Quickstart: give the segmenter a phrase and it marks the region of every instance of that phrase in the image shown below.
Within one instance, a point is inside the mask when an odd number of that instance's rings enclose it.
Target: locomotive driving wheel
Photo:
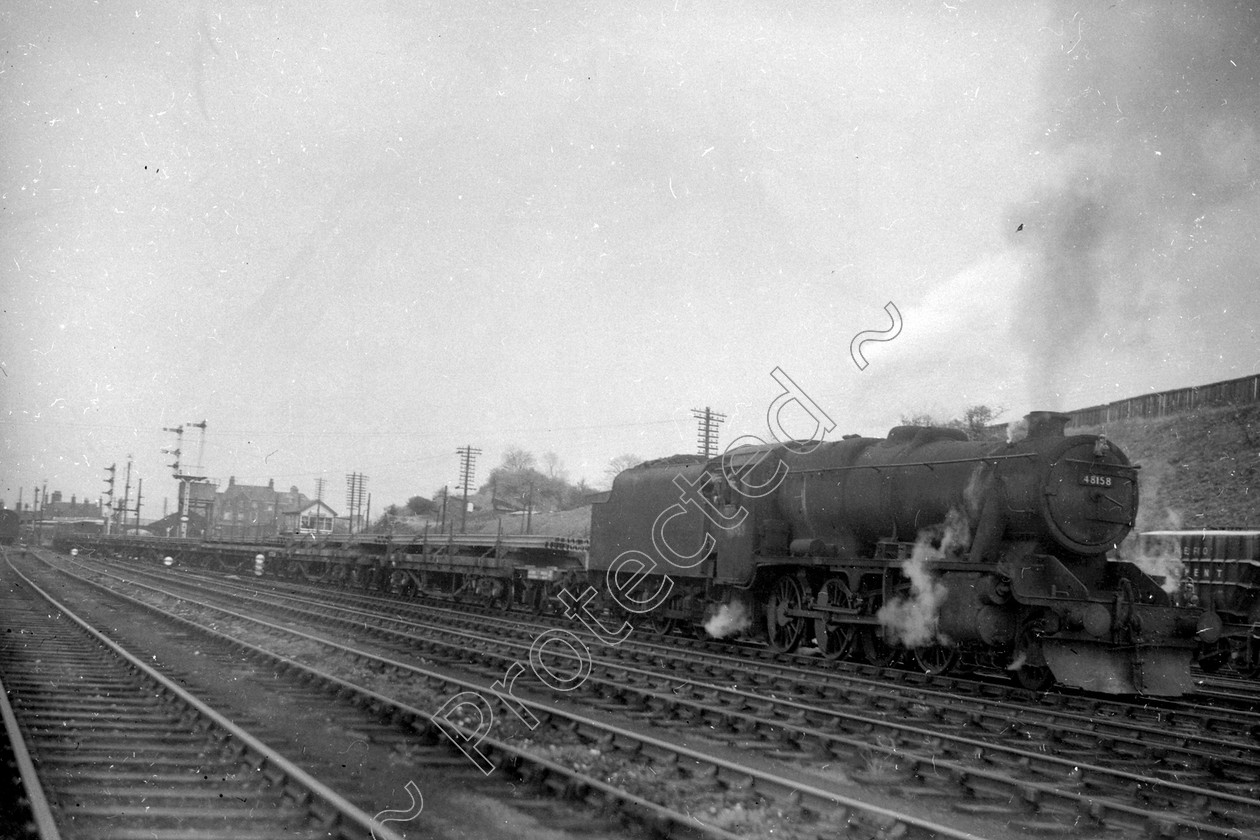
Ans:
[[[917,647],[913,649],[914,660],[919,669],[925,673],[931,675],[945,674],[953,671],[958,664],[960,657],[960,653],[958,647],[950,647],[937,643]]]
[[[852,625],[829,619],[817,618],[813,620],[816,643],[823,657],[829,660],[837,660],[847,657],[852,651],[857,635],[856,628]],[[856,600],[846,581],[841,576],[827,579],[819,590],[815,602],[816,607],[821,608],[833,607],[851,609],[856,605]]]
[[[866,662],[879,667],[891,667],[900,660],[903,650],[892,642],[885,639],[884,628],[879,625],[865,627],[858,633],[857,648]],[[877,615],[883,604],[883,595],[881,591],[868,583],[863,585],[858,598],[862,608],[862,614],[869,616]]]
[[[767,636],[769,646],[777,652],[788,653],[795,651],[799,646],[806,633],[807,621],[804,617],[788,615],[789,611],[799,611],[804,609],[807,595],[802,581],[793,574],[785,574],[773,584],[765,605]]]

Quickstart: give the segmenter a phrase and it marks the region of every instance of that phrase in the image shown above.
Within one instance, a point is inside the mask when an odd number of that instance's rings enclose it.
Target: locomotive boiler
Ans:
[[[1023,686],[1041,690],[1054,682],[1107,693],[1181,694],[1190,688],[1189,664],[1202,611],[1177,606],[1154,580],[1133,565],[1106,558],[1132,529],[1138,505],[1136,469],[1115,444],[1100,435],[1064,435],[1068,415],[1037,411],[1027,416],[1028,436],[1016,442],[972,441],[956,429],[900,426],[883,439],[854,436],[831,442],[785,442],[738,447],[715,459],[681,456],[641,465],[618,475],[607,501],[593,506],[590,571],[604,572],[610,591],[625,587],[627,571],[638,594],[629,598],[630,611],[662,633],[682,624],[704,625],[713,636],[741,629],[786,652],[810,643],[829,659],[857,656],[882,664],[907,656],[928,672],[940,672],[960,665],[1006,669]]]

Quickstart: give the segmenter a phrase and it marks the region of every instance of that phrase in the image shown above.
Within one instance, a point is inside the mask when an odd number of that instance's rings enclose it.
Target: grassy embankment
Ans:
[[[1156,418],[1138,418],[1097,426],[1068,428],[1068,433],[1103,433],[1116,443],[1135,464],[1139,464],[1140,507],[1137,530],[1260,527],[1260,405],[1241,407],[1208,408]]]

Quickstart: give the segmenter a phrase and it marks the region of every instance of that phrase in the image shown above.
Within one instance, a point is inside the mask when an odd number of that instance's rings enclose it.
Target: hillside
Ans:
[[[1136,418],[1093,426],[1070,426],[1067,433],[1102,433],[1114,442],[1139,466],[1140,508],[1137,530],[1168,528],[1199,528],[1260,527],[1260,404],[1242,407],[1207,408],[1155,418]]]
[[[591,505],[586,505],[571,510],[548,513],[535,513],[530,520],[530,533],[565,537],[588,538],[590,534]],[[503,534],[518,534],[522,532],[523,517],[516,515],[508,515],[489,513],[471,513],[468,519],[468,532],[473,533],[496,533],[501,525]]]

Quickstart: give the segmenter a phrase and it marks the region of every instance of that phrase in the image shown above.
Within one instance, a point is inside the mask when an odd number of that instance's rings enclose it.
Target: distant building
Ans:
[[[47,504],[42,507],[43,518],[103,518],[100,502],[86,500],[79,502],[73,494],[69,502],[64,502],[61,491],[53,491]]]
[[[144,528],[153,535],[165,537],[178,537],[180,532],[180,514],[176,512],[147,524]],[[192,538],[200,538],[205,535],[207,528],[206,520],[198,513],[188,513],[187,518],[187,533]]]
[[[21,503],[16,511],[18,515],[19,527],[23,533],[29,536],[36,534],[49,535],[59,530],[101,533],[105,519],[100,501],[78,501],[75,495],[67,502],[60,491],[51,491],[41,503]]]
[[[283,530],[287,533],[296,533],[318,535],[344,532],[346,521],[339,518],[335,511],[325,503],[319,500],[306,502],[293,509],[282,512]]]
[[[215,537],[223,539],[255,539],[275,536],[292,529],[287,524],[288,512],[305,508],[309,500],[292,485],[288,491],[277,491],[272,480],[265,486],[237,484],[233,475],[224,490],[216,494],[213,511],[212,530]]]

